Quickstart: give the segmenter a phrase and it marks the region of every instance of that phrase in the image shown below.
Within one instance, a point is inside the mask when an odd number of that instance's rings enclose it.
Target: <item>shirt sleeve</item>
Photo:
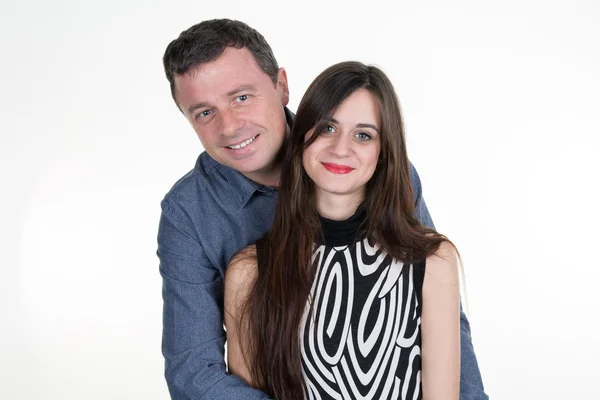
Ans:
[[[433,222],[426,204],[422,194],[422,186],[421,181],[416,169],[410,161],[409,164],[409,171],[412,184],[415,201],[415,217],[423,224],[428,227],[435,229]]]
[[[471,337],[470,324],[461,306],[460,317],[461,364],[460,400],[487,400],[488,398],[484,391],[483,384]],[[422,186],[420,178],[413,164],[409,162],[410,175],[412,183],[415,200],[415,216],[425,225],[434,229],[435,227],[422,194]]]
[[[227,374],[224,358],[225,333],[223,327],[223,285],[221,273],[207,258],[200,243],[194,235],[189,220],[177,204],[163,199],[158,235],[158,249],[157,254],[160,260],[160,271],[163,281],[163,325],[162,350],[165,361],[165,375],[169,390],[172,399],[238,399],[242,400],[267,399],[267,395],[250,387],[239,377]]]
[[[489,398],[484,391],[483,383],[478,365],[471,338],[470,324],[462,308],[461,303],[460,318],[461,361],[460,384],[460,400],[488,400]]]

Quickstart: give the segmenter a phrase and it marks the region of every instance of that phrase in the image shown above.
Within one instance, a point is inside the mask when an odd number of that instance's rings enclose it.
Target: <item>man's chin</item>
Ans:
[[[217,158],[213,157],[218,162],[221,164],[236,170],[242,173],[251,173],[254,171],[260,170],[260,162],[256,161],[254,155],[253,156],[242,158],[233,158],[229,156],[221,157]]]
[[[256,174],[260,174],[260,172],[266,168],[264,166],[257,163],[247,162],[233,162],[227,165],[245,175],[249,174],[252,175]]]

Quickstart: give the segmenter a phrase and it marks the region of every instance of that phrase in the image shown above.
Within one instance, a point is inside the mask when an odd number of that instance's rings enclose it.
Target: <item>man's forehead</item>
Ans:
[[[215,60],[208,63],[204,63],[191,69],[183,74],[175,76],[175,88],[177,94],[185,96],[194,92],[195,96],[201,93],[208,97],[219,96],[225,96],[235,92],[235,89],[242,87],[247,88],[252,87],[256,89],[258,86],[267,82],[271,82],[270,77],[263,71],[258,66],[251,55],[253,63],[251,64],[246,62],[246,57],[241,57],[224,54]]]
[[[186,72],[194,78],[198,77],[209,80],[222,79],[247,79],[251,77],[257,77],[268,76],[259,66],[255,58],[249,50],[245,48],[240,49],[229,47],[218,57],[211,61],[200,64]]]
[[[248,77],[238,76],[233,76],[229,79],[221,79],[219,76],[214,79],[207,79],[195,77],[186,74],[175,77],[175,92],[180,101],[203,101],[210,102],[222,98],[228,98],[237,93],[244,91],[255,91],[259,90],[255,79],[248,79]]]

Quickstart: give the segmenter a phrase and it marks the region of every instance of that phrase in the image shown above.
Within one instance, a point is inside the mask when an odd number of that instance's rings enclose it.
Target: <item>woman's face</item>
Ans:
[[[314,132],[318,137],[303,153],[303,167],[310,178],[315,182],[318,198],[325,196],[355,196],[357,201],[363,201],[365,185],[373,175],[376,168],[381,146],[380,134],[381,124],[378,104],[373,94],[365,89],[358,89],[342,102],[327,125],[323,132]],[[314,133],[309,130],[307,138]]]

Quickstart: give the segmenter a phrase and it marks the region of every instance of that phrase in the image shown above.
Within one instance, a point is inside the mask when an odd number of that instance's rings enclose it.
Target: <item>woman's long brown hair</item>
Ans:
[[[396,259],[408,263],[422,260],[435,252],[445,237],[422,225],[414,216],[414,197],[410,178],[402,118],[399,103],[391,82],[380,69],[357,62],[343,62],[328,68],[313,81],[301,101],[291,133],[286,145],[277,204],[273,225],[266,234],[264,255],[255,284],[242,311],[241,323],[248,334],[242,338],[245,354],[255,386],[277,400],[303,400],[305,387],[302,371],[299,330],[302,317],[307,303],[316,267],[311,261],[313,245],[320,240],[321,228],[316,208],[314,183],[303,170],[302,153],[319,135],[314,133],[305,141],[307,132],[321,132],[330,120],[338,106],[353,92],[361,88],[369,90],[377,99],[381,120],[381,150],[377,168],[367,185],[364,203],[367,211],[366,222],[367,234],[385,251]]]

